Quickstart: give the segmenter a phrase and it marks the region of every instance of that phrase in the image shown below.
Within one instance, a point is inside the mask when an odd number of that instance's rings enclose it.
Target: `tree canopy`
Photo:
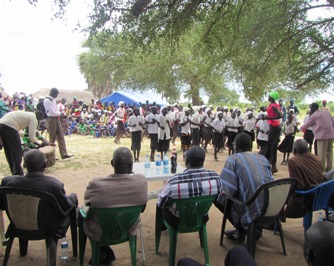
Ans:
[[[132,68],[123,68],[116,70],[115,63],[107,62],[109,57],[102,57],[102,63],[96,70],[86,64],[84,69],[89,69],[90,75],[103,80],[103,89],[121,83],[142,89],[146,86],[155,89],[169,97],[177,97],[180,89],[186,85],[193,101],[198,101],[199,91],[204,90],[211,96],[225,88],[224,82],[226,78],[240,83],[247,99],[258,102],[267,91],[274,89],[287,93],[312,93],[327,89],[334,82],[334,36],[333,31],[334,11],[334,1],[284,0],[243,0],[239,1],[213,0],[96,0],[92,8],[88,26],[84,30],[90,33],[92,37],[103,36],[113,36],[112,39],[124,37],[129,51],[122,53],[123,57],[112,57],[117,63],[125,57]],[[144,75],[143,67],[170,74],[161,76],[159,82],[153,82],[158,79],[153,70],[144,83],[139,79],[139,75]],[[61,16],[70,0],[54,0],[55,5],[60,8],[56,15]],[[103,68],[106,63],[112,71],[108,73],[92,75],[99,67]],[[89,62],[90,55],[81,55],[80,66],[84,73],[82,63]],[[140,48],[132,59],[133,47]],[[321,16],[310,16],[317,10],[321,12]],[[134,62],[136,62],[141,71],[135,71]],[[27,0],[34,3],[38,0]],[[114,82],[122,78],[122,82]]]

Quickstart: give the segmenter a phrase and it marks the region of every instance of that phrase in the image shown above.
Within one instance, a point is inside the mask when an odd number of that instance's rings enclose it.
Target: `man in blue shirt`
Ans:
[[[269,162],[265,156],[251,152],[251,137],[245,133],[239,133],[234,141],[234,144],[236,153],[228,157],[224,167],[220,175],[223,189],[223,194],[215,205],[220,211],[224,212],[225,199],[224,195],[234,197],[243,202],[246,202],[255,192],[258,187],[263,184],[274,180],[271,171],[271,167]],[[259,197],[254,203],[246,207],[241,207],[232,203],[231,210],[227,210],[228,220],[234,225],[235,229],[226,231],[225,234],[229,239],[236,240],[243,242],[245,238],[247,229],[250,223],[254,221],[260,214],[260,211],[263,203]]]

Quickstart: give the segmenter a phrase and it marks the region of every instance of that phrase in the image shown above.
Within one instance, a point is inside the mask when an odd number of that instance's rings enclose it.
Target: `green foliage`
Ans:
[[[122,63],[124,67],[107,73],[102,69],[96,73],[91,69],[88,79],[94,76],[93,88],[100,93],[113,90],[116,83],[138,89],[154,88],[173,100],[183,91],[197,103],[203,90],[211,95],[225,87],[223,78],[218,82],[217,73],[238,83],[242,88],[247,99],[258,104],[270,90],[279,90],[284,94],[307,94],[324,91],[333,83],[334,54],[334,11],[318,18],[311,18],[307,12],[317,10],[323,13],[326,8],[333,11],[334,5],[332,0],[324,1],[296,0],[254,0],[232,1],[208,0],[124,0],[99,0],[94,2],[90,18],[90,24],[86,29],[93,37],[102,32],[104,36],[113,36],[118,39],[124,35],[130,53],[124,53],[128,60]],[[64,10],[69,0],[53,0],[60,11]],[[155,71],[151,71],[149,77],[139,68],[148,67],[146,73],[152,69],[164,74],[156,76]],[[108,71],[112,67],[106,62]],[[135,63],[140,63],[136,70]]]

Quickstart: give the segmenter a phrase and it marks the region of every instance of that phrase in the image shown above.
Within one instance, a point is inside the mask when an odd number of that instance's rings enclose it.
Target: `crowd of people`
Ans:
[[[225,232],[228,238],[235,241],[243,242],[249,225],[260,213],[263,202],[259,201],[254,205],[244,208],[232,205],[231,209],[225,210],[226,196],[235,197],[244,202],[253,195],[257,187],[274,179],[273,174],[277,172],[277,150],[283,153],[282,165],[287,165],[290,176],[298,180],[297,189],[308,189],[325,181],[323,173],[332,170],[334,129],[334,121],[330,112],[316,103],[312,103],[306,120],[300,128],[298,117],[299,111],[292,100],[286,110],[277,92],[271,92],[268,97],[269,107],[261,107],[257,113],[252,106],[243,114],[239,108],[204,106],[191,106],[183,107],[176,103],[161,107],[154,104],[143,103],[138,106],[130,106],[121,101],[117,103],[102,103],[93,101],[88,106],[74,97],[69,105],[65,99],[57,100],[59,90],[53,87],[47,97],[41,98],[36,105],[31,104],[31,98],[17,97],[10,104],[0,99],[0,108],[5,113],[0,119],[0,131],[1,143],[13,177],[3,178],[2,185],[11,186],[20,185],[30,187],[34,184],[29,182],[31,177],[37,175],[53,186],[72,207],[77,206],[76,195],[71,195],[70,200],[66,198],[62,183],[42,174],[45,168],[45,155],[36,149],[44,145],[56,145],[57,140],[61,158],[65,159],[73,157],[67,151],[64,135],[76,133],[83,135],[92,134],[96,137],[110,135],[113,128],[114,143],[119,146],[124,135],[131,135],[131,150],[125,147],[116,148],[111,161],[115,173],[106,177],[97,178],[90,182],[85,193],[85,205],[89,207],[109,207],[145,204],[147,200],[147,182],[143,175],[131,175],[133,163],[139,161],[142,139],[146,135],[150,138],[151,161],[155,161],[155,152],[161,152],[161,156],[170,149],[170,144],[175,145],[176,138],[180,137],[184,161],[187,169],[182,173],[178,173],[169,180],[158,197],[157,206],[163,210],[162,215],[172,227],[178,227],[178,216],[175,206],[165,206],[169,198],[186,198],[209,195],[217,195],[215,206],[227,216],[234,228]],[[297,195],[293,195],[280,215],[284,221],[285,217],[303,217],[310,207],[310,203]],[[214,159],[218,160],[218,152],[227,148],[229,156],[220,174],[203,168],[209,145],[213,145]],[[94,221],[86,221],[85,230],[89,237],[98,239],[101,233]],[[21,131],[29,138],[32,151],[22,149]],[[107,260],[114,260],[115,256],[110,248],[101,250]],[[41,139],[38,130],[48,130],[49,140]],[[304,139],[295,139],[295,134],[299,131],[304,131]],[[22,167],[22,155],[29,174],[24,175]],[[259,152],[252,152],[254,141],[259,148]],[[258,238],[262,237],[262,228],[258,228]],[[316,155],[311,154],[314,139],[314,148]],[[124,195],[129,195],[125,202]],[[280,143],[281,135],[285,137]],[[294,155],[291,159],[290,152]]]

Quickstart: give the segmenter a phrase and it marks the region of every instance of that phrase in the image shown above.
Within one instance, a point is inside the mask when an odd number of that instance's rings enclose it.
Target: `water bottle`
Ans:
[[[168,174],[169,172],[169,160],[167,154],[168,153],[164,153],[163,162],[163,172],[164,174]]]
[[[68,242],[66,238],[66,236],[62,239],[61,246],[61,259],[63,260],[67,260],[68,258]]]
[[[177,167],[177,155],[175,150],[174,148],[172,153],[171,160],[171,173],[176,173]]]
[[[322,212],[319,212],[318,218],[317,221],[319,222],[323,221],[323,217]]]
[[[145,171],[145,175],[146,177],[150,176],[150,159],[148,154],[146,154],[144,165]]]
[[[155,161],[156,167],[156,173],[157,175],[161,175],[161,171],[162,173],[161,169],[162,165],[161,162],[161,158],[160,154],[157,154],[156,157],[156,163]]]

